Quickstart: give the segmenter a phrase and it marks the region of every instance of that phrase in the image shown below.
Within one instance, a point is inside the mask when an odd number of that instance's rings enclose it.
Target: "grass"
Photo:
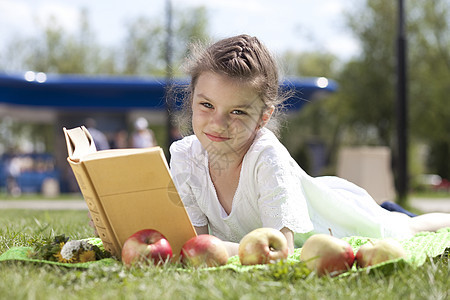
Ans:
[[[108,267],[95,267],[88,269],[69,269],[48,265],[14,262],[0,262],[0,299],[186,299],[365,299],[449,299],[450,295],[448,276],[450,269],[448,259],[440,258],[429,261],[417,269],[407,266],[389,275],[379,273],[365,274],[353,274],[346,277],[332,278],[311,276],[300,278],[286,274],[276,279],[265,271],[245,272],[236,272],[229,270],[205,271],[199,270],[181,271],[172,266],[127,269],[120,264]],[[88,219],[85,211],[50,211],[2,210],[0,220],[0,254],[15,246],[30,246],[46,237],[64,233],[73,240],[92,236],[92,229],[87,225]]]
[[[1,191],[0,194],[0,200],[5,201],[3,200],[11,201],[32,200],[60,201],[63,200],[83,200],[81,193],[61,194],[55,197],[45,197],[44,195],[37,193],[25,193],[19,196],[15,197],[14,197],[9,194],[7,194],[3,191]]]
[[[0,190],[0,200],[9,200],[13,201],[28,200],[83,200],[81,193],[60,194],[59,196],[52,198],[46,197],[41,194],[27,193],[22,194],[18,197],[14,197],[6,193],[4,190]],[[410,193],[408,198],[420,198],[441,199],[446,199],[450,198],[450,191],[442,190],[438,190],[424,189],[422,190],[418,190]]]
[[[426,198],[435,199],[450,198],[450,191],[444,190],[423,190],[419,191],[415,191],[415,192],[410,194],[410,198]]]

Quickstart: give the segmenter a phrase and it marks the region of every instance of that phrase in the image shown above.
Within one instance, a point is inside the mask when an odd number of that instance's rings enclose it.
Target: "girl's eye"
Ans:
[[[204,103],[201,103],[201,105],[207,108],[213,108],[212,104],[206,102],[202,102]]]
[[[243,115],[246,113],[244,111],[240,110],[234,110],[233,109],[232,114],[239,115]]]

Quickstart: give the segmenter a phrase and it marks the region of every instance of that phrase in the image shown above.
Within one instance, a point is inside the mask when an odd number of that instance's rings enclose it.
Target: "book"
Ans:
[[[121,249],[127,238],[136,232],[143,229],[153,229],[159,231],[168,239],[173,251],[174,259],[178,257],[182,247],[186,241],[197,235],[173,182],[163,150],[159,147],[102,150],[97,152],[92,136],[85,126],[69,129],[63,128],[68,151],[68,160],[89,210],[94,224],[106,250],[119,259],[121,258]]]

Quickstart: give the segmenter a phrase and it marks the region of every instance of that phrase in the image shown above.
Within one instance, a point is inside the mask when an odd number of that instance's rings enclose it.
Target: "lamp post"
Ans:
[[[172,135],[173,133],[174,123],[173,116],[174,102],[175,100],[170,98],[169,92],[173,82],[172,59],[173,48],[172,45],[172,34],[173,36],[172,27],[172,5],[171,0],[166,0],[166,47],[165,51],[166,73],[166,80],[165,85],[167,121],[167,148],[168,150],[174,139]],[[167,150],[167,155],[171,155],[168,152]]]
[[[398,0],[397,50],[397,101],[396,105],[397,123],[397,149],[396,153],[397,182],[398,202],[403,204],[407,201],[408,183],[408,153],[407,149],[408,145],[408,121],[407,84],[407,58],[406,39],[404,15],[404,0]]]

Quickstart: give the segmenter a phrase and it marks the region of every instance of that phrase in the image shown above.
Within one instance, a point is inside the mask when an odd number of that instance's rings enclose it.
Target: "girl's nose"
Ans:
[[[222,114],[222,113],[217,112],[211,116],[211,124],[214,126],[215,130],[224,130],[228,127],[229,121],[228,117],[226,114]]]

